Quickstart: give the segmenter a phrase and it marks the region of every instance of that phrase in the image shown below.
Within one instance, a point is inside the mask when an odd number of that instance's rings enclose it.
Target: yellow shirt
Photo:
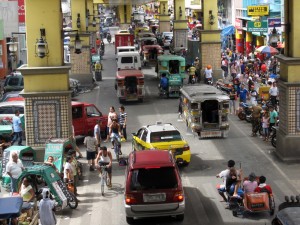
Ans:
[[[192,65],[189,69],[189,74],[191,75],[195,75],[196,68],[193,66]]]

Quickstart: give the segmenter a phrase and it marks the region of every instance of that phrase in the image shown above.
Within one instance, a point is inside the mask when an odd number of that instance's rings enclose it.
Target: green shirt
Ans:
[[[276,119],[278,117],[278,113],[274,110],[271,112],[270,113],[270,123],[274,123],[273,124],[277,122]]]

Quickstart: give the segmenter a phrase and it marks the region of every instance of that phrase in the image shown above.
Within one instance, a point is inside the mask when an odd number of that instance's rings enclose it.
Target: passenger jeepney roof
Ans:
[[[277,214],[277,218],[280,219],[281,222],[283,222],[283,225],[296,225],[300,224],[300,207],[290,207],[280,210]]]
[[[187,85],[189,86],[185,86],[180,90],[182,94],[186,97],[191,101],[197,101],[205,99],[212,99],[225,100],[229,100],[229,97],[221,91],[215,87],[208,85]]]
[[[152,40],[156,40],[156,38],[154,37],[140,37],[139,40],[142,41]]]
[[[135,49],[135,46],[118,46],[117,49]]]
[[[157,57],[158,60],[161,61],[168,61],[172,60],[185,61],[185,58],[181,57],[182,56],[173,55],[169,54],[171,55],[162,55]]]
[[[117,71],[116,75],[118,79],[124,79],[126,77],[134,76],[138,78],[144,78],[144,74],[140,71],[142,70],[132,69],[125,69],[127,70],[123,70]]]
[[[118,52],[117,56],[137,56],[138,55],[139,56],[140,55],[138,51],[133,51],[129,52]]]
[[[143,50],[157,48],[155,49],[163,50],[163,49],[160,45],[156,44],[158,45],[145,45],[143,46]]]
[[[15,145],[11,146],[5,149],[4,151],[8,152],[9,150],[9,152],[12,151],[12,152],[16,151],[18,152],[23,151],[27,150],[25,151],[30,150],[34,150],[29,146],[18,146]]]

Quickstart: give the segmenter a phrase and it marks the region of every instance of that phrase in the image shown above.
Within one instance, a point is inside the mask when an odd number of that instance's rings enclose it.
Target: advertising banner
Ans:
[[[235,19],[235,28],[238,29],[242,30],[243,28],[242,20],[240,19]]]
[[[247,8],[248,16],[265,16],[269,15],[269,6],[267,5],[263,5],[259,6],[248,6]]]
[[[18,0],[18,13],[19,23],[25,23],[25,7],[24,0]]]
[[[269,28],[272,27],[270,28],[277,27],[281,27],[281,18],[268,18],[268,26]]]

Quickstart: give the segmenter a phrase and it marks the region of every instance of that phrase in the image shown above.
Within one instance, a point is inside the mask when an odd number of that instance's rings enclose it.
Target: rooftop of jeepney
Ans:
[[[181,88],[181,93],[191,101],[202,101],[203,99],[208,100],[215,100],[213,99],[220,100],[229,100],[229,97],[224,93],[215,87],[210,85],[205,85],[202,84],[198,85],[188,85]]]

